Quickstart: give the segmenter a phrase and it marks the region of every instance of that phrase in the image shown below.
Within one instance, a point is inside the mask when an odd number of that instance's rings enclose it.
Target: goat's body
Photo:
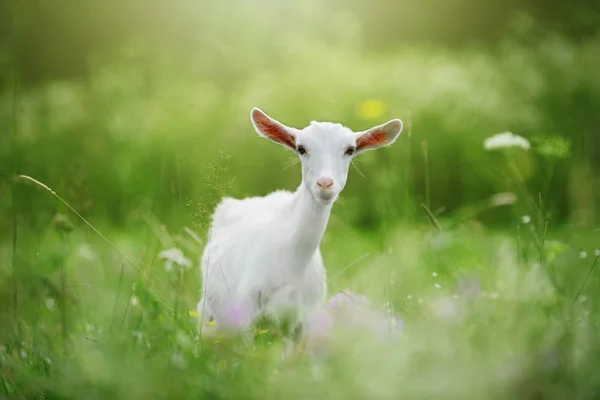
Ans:
[[[213,216],[207,244],[201,259],[203,284],[203,292],[197,308],[200,315],[201,333],[209,333],[213,325],[217,331],[230,327],[248,332],[251,324],[259,317],[269,316],[280,322],[284,318],[291,323],[288,327],[306,326],[312,314],[326,299],[326,275],[319,247],[334,203],[345,186],[351,161],[356,154],[391,144],[398,136],[402,128],[401,120],[393,120],[365,131],[356,133],[340,124],[325,122],[313,122],[302,130],[285,126],[254,107],[251,113],[252,124],[259,135],[297,153],[302,165],[302,182],[295,192],[277,191],[266,196],[241,199],[225,198],[217,207]],[[235,313],[234,324],[231,317]],[[215,324],[204,324],[211,321]]]
[[[277,319],[290,312],[294,313],[297,322],[304,323],[307,317],[326,298],[326,274],[318,247],[329,216],[330,207],[315,205],[308,192],[301,187],[296,192],[278,191],[265,196],[242,199],[224,198],[215,210],[207,244],[201,259],[204,292],[197,308],[203,322],[214,320],[216,330],[223,323],[227,302],[231,301],[244,306],[247,314],[242,329],[247,330],[249,324],[260,316],[267,315]],[[210,328],[203,324],[202,332],[206,333]]]

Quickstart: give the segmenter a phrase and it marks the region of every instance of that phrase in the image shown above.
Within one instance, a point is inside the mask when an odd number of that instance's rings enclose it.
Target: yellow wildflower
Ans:
[[[198,312],[194,310],[190,310],[189,312],[189,316],[193,318],[197,318],[199,317],[199,313]]]
[[[358,116],[363,119],[374,119],[378,118],[383,114],[385,107],[384,103],[378,99],[369,99],[359,104],[357,112]]]

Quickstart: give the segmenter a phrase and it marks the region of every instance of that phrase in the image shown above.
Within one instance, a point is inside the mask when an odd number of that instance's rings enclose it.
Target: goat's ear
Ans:
[[[257,133],[261,136],[292,150],[296,150],[295,139],[296,141],[295,129],[284,125],[270,117],[261,110],[257,108],[253,108],[251,112],[251,121]]]
[[[392,144],[399,136],[402,130],[403,125],[401,120],[397,119],[393,119],[381,125],[372,128],[365,131],[356,133],[356,145],[357,153],[375,149]]]

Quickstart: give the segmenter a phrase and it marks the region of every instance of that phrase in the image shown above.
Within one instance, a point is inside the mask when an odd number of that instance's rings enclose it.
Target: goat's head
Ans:
[[[346,184],[349,167],[352,158],[363,152],[392,144],[398,137],[402,130],[402,122],[398,119],[391,120],[386,123],[361,132],[355,132],[339,124],[327,122],[313,122],[302,130],[284,125],[270,117],[258,108],[253,108],[251,112],[251,120],[258,134],[295,152],[302,162],[303,183],[318,202],[328,204],[335,200]]]

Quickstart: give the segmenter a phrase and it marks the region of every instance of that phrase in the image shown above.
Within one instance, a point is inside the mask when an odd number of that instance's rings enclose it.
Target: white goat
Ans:
[[[248,332],[251,324],[260,316],[270,316],[281,322],[284,316],[291,316],[292,328],[306,325],[312,312],[325,301],[327,291],[326,274],[319,248],[334,203],[346,183],[350,163],[353,157],[363,152],[391,144],[397,139],[402,129],[402,121],[396,119],[362,132],[355,133],[342,125],[328,122],[313,122],[302,130],[286,126],[268,116],[257,107],[251,110],[251,120],[258,134],[295,152],[302,163],[302,182],[295,192],[277,191],[266,196],[242,199],[224,198],[214,212],[208,240],[201,259],[203,286],[203,293],[197,307],[203,336],[228,325],[227,304],[237,304],[245,307],[243,322],[235,328]]]

